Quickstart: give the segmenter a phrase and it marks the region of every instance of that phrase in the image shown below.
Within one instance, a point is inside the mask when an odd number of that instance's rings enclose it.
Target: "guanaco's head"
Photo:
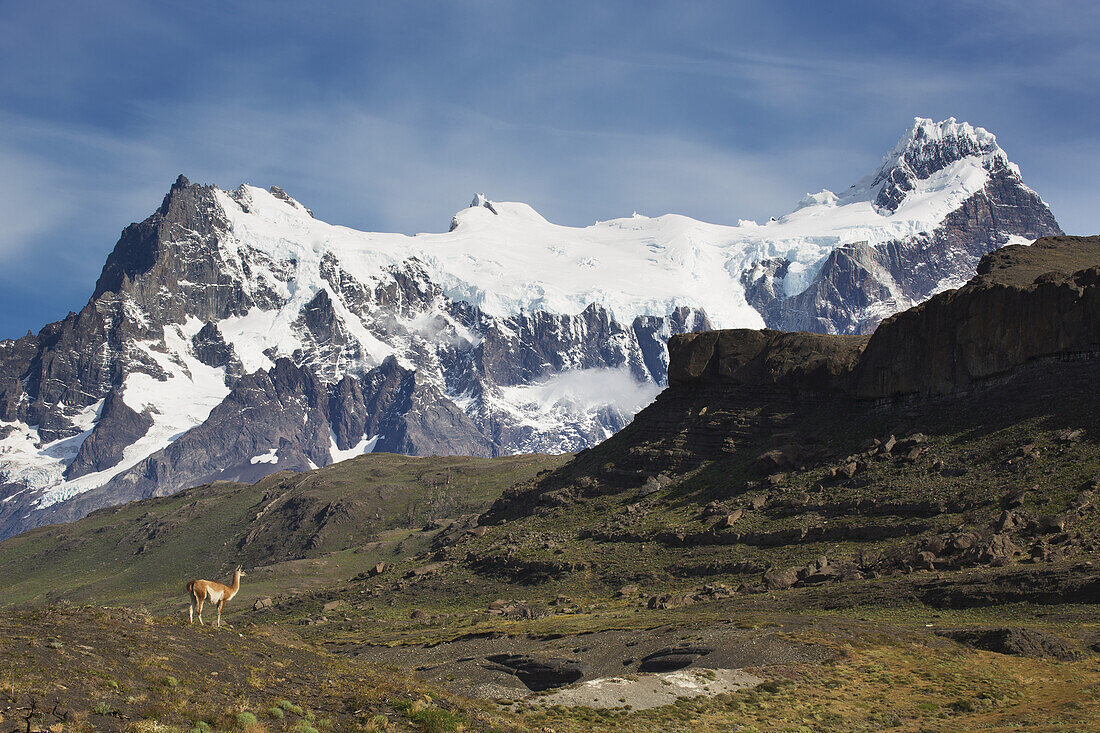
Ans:
[[[246,576],[247,574],[242,570],[242,566],[238,565],[235,570],[235,574],[239,576]]]

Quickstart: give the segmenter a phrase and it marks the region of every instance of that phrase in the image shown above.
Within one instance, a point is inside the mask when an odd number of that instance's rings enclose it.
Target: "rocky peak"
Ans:
[[[119,293],[127,289],[134,280],[154,270],[156,266],[170,250],[170,243],[196,236],[207,236],[224,227],[224,217],[214,197],[214,187],[192,184],[181,174],[170,188],[158,210],[143,222],[131,224],[124,229],[118,242],[107,259],[93,294],[93,300],[108,292]]]
[[[951,118],[938,123],[926,118],[915,118],[914,123],[886,156],[871,182],[871,190],[878,189],[873,202],[876,209],[885,214],[894,213],[910,191],[915,189],[917,181],[925,180],[954,163],[969,157],[981,157],[987,170],[999,163],[1018,177],[1018,171],[1008,160],[993,134],[982,128]]]
[[[280,187],[273,185],[268,188],[270,194],[276,198],[289,204],[293,207],[308,213],[310,217],[314,217],[314,213],[288,194]]]
[[[488,200],[484,193],[476,193],[471,203],[470,208],[485,208],[495,214],[498,213],[492,201]]]

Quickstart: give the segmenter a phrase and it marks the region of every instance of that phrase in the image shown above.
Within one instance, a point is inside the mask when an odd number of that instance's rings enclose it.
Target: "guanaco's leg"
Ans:
[[[206,597],[198,597],[198,605],[197,612],[200,625],[204,625],[202,618],[202,614],[205,598]]]
[[[226,602],[223,598],[218,604],[217,609],[217,624],[220,629],[221,626],[221,619],[222,611]]]

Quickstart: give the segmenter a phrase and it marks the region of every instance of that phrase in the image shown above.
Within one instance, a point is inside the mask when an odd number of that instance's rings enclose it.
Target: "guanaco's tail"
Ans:
[[[193,597],[195,596],[194,587],[196,582],[195,578],[187,582],[186,588],[189,594]]]

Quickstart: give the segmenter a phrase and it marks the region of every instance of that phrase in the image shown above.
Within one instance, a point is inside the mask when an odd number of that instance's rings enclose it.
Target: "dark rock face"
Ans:
[[[124,448],[142,437],[154,423],[148,415],[138,413],[124,403],[117,390],[111,390],[105,399],[98,420],[90,434],[82,443],[76,456],[65,472],[66,478],[73,479],[92,472],[101,471],[114,466],[122,460]]]
[[[462,411],[412,371],[404,369],[391,357],[361,381],[347,376],[332,394],[308,367],[298,367],[290,359],[280,359],[272,370],[245,375],[205,422],[156,453],[97,488],[33,515],[38,522],[72,521],[101,506],[174,493],[179,489],[216,480],[254,481],[277,470],[305,471],[331,462],[330,433],[350,448],[365,437],[377,436],[375,451],[420,455],[493,455],[492,445]],[[126,444],[125,431],[147,430],[149,417],[132,412],[117,396],[101,418],[103,438],[92,443],[85,457],[78,456],[79,475],[116,465]],[[341,431],[330,430],[330,419]]]
[[[639,668],[639,672],[649,672],[654,673],[674,671],[688,667],[700,658],[713,652],[714,648],[697,646],[682,646],[663,649],[648,655],[642,659]]]
[[[526,655],[499,654],[486,657],[491,667],[513,674],[530,689],[534,691],[541,691],[570,684],[581,679],[585,673],[585,665],[575,661],[557,658],[543,658]]]
[[[207,322],[192,339],[192,348],[196,358],[202,363],[214,367],[225,367],[239,373],[242,368],[232,349],[224,340],[215,323]]]
[[[915,189],[918,181],[927,179],[951,164],[969,157],[995,154],[999,149],[993,137],[982,139],[960,130],[949,131],[942,137],[932,135],[926,126],[916,125],[912,131],[904,150],[887,165],[879,169],[872,183],[872,188],[879,187],[874,203],[877,210],[893,213],[905,199],[907,194]]]
[[[364,380],[363,400],[364,412],[371,415],[365,426],[366,434],[380,436],[375,451],[419,455],[464,455],[493,456],[493,445],[463,412],[418,373],[401,368],[391,356]]]
[[[71,521],[101,506],[169,494],[186,487],[215,480],[255,480],[275,470],[303,470],[329,462],[329,430],[326,416],[327,394],[314,375],[282,358],[270,372],[262,371],[243,377],[227,398],[212,411],[206,422],[183,435],[165,448],[119,474],[104,485],[42,511],[43,518],[52,521]],[[268,463],[252,459],[269,455],[274,448],[276,462]]]
[[[1063,661],[1071,661],[1081,657],[1081,650],[1063,637],[1053,633],[1029,628],[993,628],[982,629],[939,630],[937,634],[974,648],[1005,654],[1042,658],[1052,658]]]
[[[1100,238],[1060,237],[1037,241],[1032,247],[1010,247],[987,258],[979,266],[979,275],[961,290],[945,293],[888,320],[869,340],[854,376],[854,391],[860,397],[873,399],[914,393],[939,394],[960,390],[1040,358],[1096,354],[1100,349]],[[997,264],[1018,258],[1034,269],[1053,268],[1027,285],[1018,284],[1020,275],[1013,275],[1010,282],[1000,281]]]
[[[682,384],[701,379],[709,379],[747,385],[782,385],[802,389],[828,389],[836,386],[839,378],[852,370],[869,338],[861,336],[827,336],[809,333],[788,333],[766,330],[739,329],[675,336],[669,342],[670,361],[669,384]]]
[[[869,401],[911,394],[934,395],[960,391],[1043,358],[1091,358],[1100,352],[1100,237],[1062,237],[1042,239],[1029,247],[1011,246],[985,257],[978,267],[978,275],[962,289],[937,295],[921,305],[887,319],[871,337],[818,336],[810,334],[744,330],[731,330],[674,336],[670,341],[670,385],[710,382],[729,384],[786,386],[804,390],[838,390]]]

